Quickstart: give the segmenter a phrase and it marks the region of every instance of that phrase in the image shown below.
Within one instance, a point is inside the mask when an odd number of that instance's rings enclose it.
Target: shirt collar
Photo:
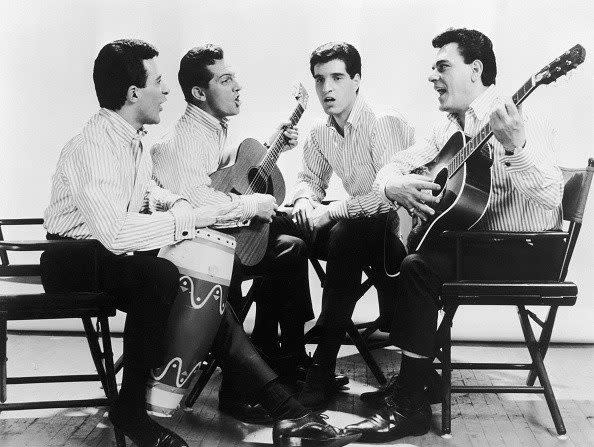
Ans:
[[[494,84],[492,84],[476,98],[471,103],[465,114],[466,116],[471,115],[475,117],[480,122],[484,121],[491,112],[493,103],[499,96],[499,91]],[[452,121],[457,122],[456,116],[450,112],[447,117]]]
[[[189,118],[191,122],[203,125],[212,130],[215,131],[227,130],[228,123],[228,119],[226,118],[219,120],[191,103],[187,103],[187,107],[185,113],[185,115]]]
[[[355,128],[359,124],[360,118],[365,105],[365,102],[361,96],[361,94],[357,94],[353,107],[346,122]],[[335,122],[334,117],[330,115],[328,117],[326,125],[329,127],[335,127]]]
[[[137,130],[116,112],[106,108],[100,108],[99,114],[105,118],[111,124],[116,136],[124,142],[130,144],[134,139],[140,140],[148,132],[142,127],[141,129]]]

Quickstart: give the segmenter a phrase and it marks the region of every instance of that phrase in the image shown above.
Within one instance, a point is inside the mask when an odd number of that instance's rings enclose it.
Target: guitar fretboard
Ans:
[[[448,167],[449,177],[451,178],[457,171],[476,150],[482,147],[493,134],[491,129],[490,124],[486,124],[474,137],[470,139],[450,161]],[[531,78],[512,96],[512,100],[516,106],[522,103],[536,87],[533,82],[533,78]]]

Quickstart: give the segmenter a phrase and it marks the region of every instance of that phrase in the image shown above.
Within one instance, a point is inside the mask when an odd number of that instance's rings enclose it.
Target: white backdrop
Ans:
[[[291,84],[301,80],[310,92],[310,106],[299,125],[302,136],[323,113],[315,95],[307,57],[317,45],[332,40],[347,40],[358,48],[363,58],[362,93],[373,102],[397,107],[415,126],[419,138],[438,114],[436,95],[427,80],[434,52],[430,39],[446,28],[462,26],[481,30],[493,40],[499,68],[498,83],[511,94],[533,73],[577,42],[593,52],[594,8],[589,1],[392,1],[220,1],[127,1],[55,0],[4,3],[0,27],[0,84],[3,88],[0,127],[0,214],[4,217],[40,216],[48,202],[50,179],[61,147],[98,108],[92,82],[92,63],[99,49],[107,42],[122,37],[138,37],[156,45],[161,52],[160,65],[171,90],[160,125],[149,127],[148,145],[183,113],[184,101],[176,81],[179,59],[190,47],[207,42],[221,44],[244,86],[242,113],[231,121],[231,140],[238,141],[248,136],[265,139],[292,109]],[[553,86],[541,88],[528,100],[544,113],[551,113],[558,126],[561,145],[559,154],[562,165],[581,166],[593,154],[593,67],[591,53],[583,65]],[[579,302],[574,308],[561,310],[554,338],[558,341],[594,341],[594,286],[589,272],[594,248],[594,208],[591,203],[568,277],[580,286]],[[492,310],[487,317],[466,309],[457,318],[455,337],[466,339],[492,338],[496,328],[501,339],[516,339],[520,333],[512,310]],[[301,155],[301,145],[279,161],[289,188],[295,183]],[[376,313],[375,299],[371,296],[359,303],[357,313]],[[333,182],[330,194],[334,199],[344,194],[338,182]],[[319,300],[319,286],[316,280],[311,282],[315,298]]]

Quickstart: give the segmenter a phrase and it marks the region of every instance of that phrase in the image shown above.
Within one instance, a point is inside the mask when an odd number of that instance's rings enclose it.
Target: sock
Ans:
[[[404,355],[403,354],[399,378],[402,387],[413,394],[418,394],[422,393],[427,383],[427,379],[431,371],[432,359],[428,358],[417,358]]]
[[[301,417],[308,413],[307,409],[304,407],[294,398],[289,393],[279,381],[275,379],[265,385],[262,390],[262,395],[261,402],[262,404],[275,420],[289,419],[293,419]]]

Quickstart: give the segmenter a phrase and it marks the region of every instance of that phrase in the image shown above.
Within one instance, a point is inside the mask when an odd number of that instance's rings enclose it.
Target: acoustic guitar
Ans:
[[[267,148],[255,139],[249,138],[244,140],[238,148],[235,163],[231,166],[223,168],[211,174],[212,187],[221,191],[240,195],[258,193],[273,195],[279,204],[283,202],[285,197],[285,184],[281,173],[276,164],[279,156],[287,142],[281,130],[272,144]],[[248,225],[220,230],[232,234],[237,241],[236,254],[244,265],[251,266],[257,264],[263,257],[267,247],[269,232],[269,223],[253,218]],[[299,84],[295,96],[297,104],[288,121],[293,125],[297,124],[306,108],[308,99],[308,95],[303,85]]]
[[[484,214],[489,202],[491,191],[491,168],[493,160],[492,148],[487,143],[493,134],[490,125],[486,124],[473,139],[459,131],[452,136],[434,159],[418,171],[431,177],[433,181],[441,186],[441,190],[432,192],[434,196],[444,193],[438,204],[428,204],[436,211],[425,223],[418,219],[407,240],[408,253],[418,251],[424,246],[430,244],[445,230],[464,230],[472,228]],[[512,97],[514,104],[519,105],[540,85],[549,84],[581,64],[585,58],[585,49],[579,44],[573,47],[532,76]]]

